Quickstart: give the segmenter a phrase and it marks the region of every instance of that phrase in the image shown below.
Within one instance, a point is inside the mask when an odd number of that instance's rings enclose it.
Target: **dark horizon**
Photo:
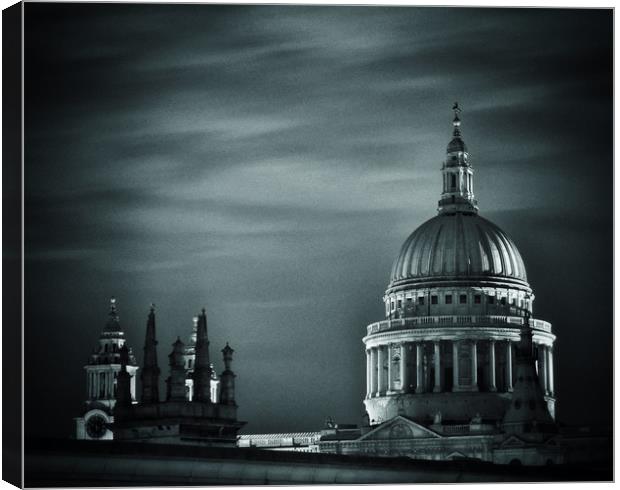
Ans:
[[[27,3],[25,15],[25,436],[71,436],[85,397],[84,365],[106,321],[109,297],[116,296],[122,326],[140,364],[149,303],[157,304],[158,355],[162,382],[168,374],[167,357],[177,336],[187,342],[195,315],[206,305],[213,361],[218,372],[222,370],[220,351],[228,340],[233,349],[240,419],[249,422],[242,433],[319,430],[328,415],[342,423],[361,423],[366,369],[362,338],[367,324],[383,319],[382,298],[393,262],[409,233],[435,214],[441,188],[440,168],[451,133],[452,103],[462,105],[462,133],[470,152],[480,214],[508,232],[521,252],[535,296],[533,316],[551,322],[556,336],[555,369],[558,421],[567,424],[612,424],[613,334],[613,159],[612,10],[385,7],[68,4]]]

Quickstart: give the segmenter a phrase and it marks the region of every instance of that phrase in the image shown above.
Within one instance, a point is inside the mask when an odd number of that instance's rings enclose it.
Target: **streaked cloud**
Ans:
[[[239,402],[250,431],[313,429],[321,424],[328,406],[337,420],[357,422],[365,380],[361,344],[365,324],[382,317],[381,297],[392,261],[409,232],[435,213],[440,191],[440,168],[451,133],[451,104],[457,99],[463,107],[463,131],[476,173],[475,188],[482,212],[507,229],[522,249],[537,298],[537,314],[557,321],[562,353],[558,358],[558,381],[567,420],[580,415],[569,407],[578,394],[571,388],[589,381],[569,361],[581,349],[581,328],[595,314],[599,325],[610,324],[611,306],[592,312],[579,304],[600,304],[598,284],[612,285],[609,270],[612,185],[611,13],[602,10],[361,7],[70,4],[26,4],[26,202],[27,304],[38,305],[29,318],[30,335],[57,347],[49,351],[33,343],[26,354],[46,364],[61,346],[67,363],[52,374],[70,377],[76,390],[54,409],[64,417],[79,410],[82,394],[81,365],[105,320],[107,296],[117,295],[131,343],[139,358],[145,312],[151,300],[158,304],[161,361],[176,335],[189,336],[192,316],[207,303],[214,346],[229,340],[238,353]],[[601,372],[600,393],[608,386],[610,356],[593,358]],[[47,387],[31,379],[26,389],[50,399]],[[547,280],[573,263],[571,280]],[[327,377],[333,384],[329,406],[323,392]],[[603,420],[610,414],[602,401],[595,416]],[[280,402],[294,408],[295,417],[279,410]],[[571,284],[589,285],[575,298]],[[280,392],[277,387],[295,385],[295,391]],[[600,327],[601,343],[611,330]],[[265,379],[272,379],[273,389],[265,390]],[[585,229],[591,239],[576,239]],[[329,370],[337,358],[338,375]]]

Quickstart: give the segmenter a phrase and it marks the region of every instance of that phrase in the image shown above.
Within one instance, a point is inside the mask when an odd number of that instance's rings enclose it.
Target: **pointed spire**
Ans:
[[[443,181],[443,190],[438,206],[439,213],[444,214],[461,212],[466,213],[477,213],[478,207],[473,192],[473,169],[469,163],[469,155],[465,144],[461,136],[461,122],[460,115],[462,111],[456,101],[452,109],[454,113],[453,123],[453,137],[448,145],[446,159],[442,167]]]
[[[211,402],[210,394],[211,376],[212,371],[210,366],[209,353],[209,344],[207,328],[207,315],[204,307],[201,314],[198,319],[193,379],[194,377],[194,390],[193,401],[198,402]]]
[[[155,403],[159,402],[159,376],[160,372],[157,360],[157,345],[155,323],[155,305],[151,304],[150,310],[147,321],[144,349],[144,366],[141,374],[142,386],[142,403]]]

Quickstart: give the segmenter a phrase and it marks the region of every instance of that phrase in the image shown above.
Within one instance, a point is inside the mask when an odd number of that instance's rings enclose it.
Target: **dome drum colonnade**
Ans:
[[[364,339],[367,361],[367,382],[365,403],[371,425],[378,424],[398,414],[407,415],[422,422],[435,418],[438,411],[445,420],[467,421],[476,415],[491,421],[502,420],[515,380],[515,345],[519,342],[522,326],[528,326],[532,331],[539,380],[550,414],[554,414],[553,333],[549,323],[531,317],[534,296],[528,283],[524,263],[513,241],[498,227],[478,215],[478,207],[473,192],[473,172],[465,144],[461,138],[459,108],[455,104],[454,131],[443,167],[443,190],[438,208],[439,214],[416,229],[404,243],[392,269],[391,280],[384,297],[386,320],[369,325]]]

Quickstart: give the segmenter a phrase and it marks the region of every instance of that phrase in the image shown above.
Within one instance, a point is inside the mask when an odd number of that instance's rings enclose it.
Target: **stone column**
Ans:
[[[472,339],[471,350],[471,387],[473,391],[478,391],[478,382],[477,365],[478,367],[477,358],[477,341]]]
[[[95,390],[95,399],[99,399],[99,377],[100,379],[99,371],[95,371],[94,373],[95,383],[94,382]]]
[[[506,346],[506,392],[513,392],[512,367],[512,342],[508,339]]]
[[[435,340],[434,345],[434,358],[435,380],[435,385],[433,391],[436,392],[442,392],[441,379],[441,370],[440,347],[440,342]]]
[[[366,396],[367,399],[370,398],[371,390],[371,362],[370,349],[366,349],[366,360],[367,364],[366,368],[366,378],[367,384],[366,382],[367,387]]]
[[[423,342],[417,342],[416,345],[416,388],[415,393],[424,393],[423,372]]]
[[[453,386],[452,391],[459,391],[459,374],[458,345],[458,341],[454,340],[453,343]]]
[[[490,340],[489,343],[489,391],[493,392],[497,391],[496,382],[496,371],[495,348],[495,340]]]
[[[553,361],[553,357],[552,348],[550,345],[547,349],[547,361],[548,389],[549,393],[552,397],[554,394],[554,380]]]
[[[384,379],[384,346],[378,346],[377,349],[377,397],[384,393],[385,388]]]
[[[392,344],[388,344],[386,347],[387,371],[386,393],[392,393],[393,384],[392,361]]]
[[[373,397],[377,395],[377,387],[378,389],[377,378],[378,365],[377,358],[377,349],[378,348],[374,347],[370,349],[371,365],[370,371],[371,381],[370,380],[371,388],[371,393],[370,397]]]
[[[538,346],[539,351],[538,360],[539,364],[538,375],[543,394],[548,395],[547,372],[547,347],[543,345]]]
[[[401,345],[400,368],[401,390],[404,393],[408,392],[409,388],[409,376],[407,362],[408,364],[408,344],[403,342]]]
[[[136,390],[136,376],[134,373],[131,377],[130,384],[130,388],[131,392],[132,400],[134,400],[136,395],[135,396]]]

